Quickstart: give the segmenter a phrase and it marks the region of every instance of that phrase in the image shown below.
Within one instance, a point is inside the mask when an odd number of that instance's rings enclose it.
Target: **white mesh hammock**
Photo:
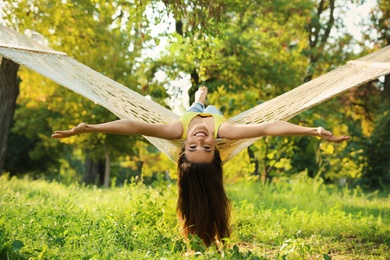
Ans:
[[[37,72],[51,79],[61,85],[95,102],[109,110],[121,119],[130,118],[151,123],[171,123],[178,120],[179,116],[164,107],[78,62],[64,53],[56,51],[0,24],[0,55]],[[231,118],[227,121],[237,124],[251,124],[281,120],[288,120],[301,112],[350,89],[390,73],[390,45],[380,50],[353,61],[349,61],[346,65],[340,67],[277,97]],[[254,142],[257,138],[252,139],[234,140],[221,139],[217,140],[223,162],[226,162]],[[183,140],[167,140],[150,137],[144,137],[175,162],[183,145]]]

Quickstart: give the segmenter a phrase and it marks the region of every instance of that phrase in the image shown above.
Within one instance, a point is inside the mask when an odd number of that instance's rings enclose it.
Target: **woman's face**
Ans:
[[[188,130],[186,140],[184,145],[186,157],[190,162],[197,163],[208,163],[213,161],[216,144],[212,133],[206,124],[200,124],[195,126]]]

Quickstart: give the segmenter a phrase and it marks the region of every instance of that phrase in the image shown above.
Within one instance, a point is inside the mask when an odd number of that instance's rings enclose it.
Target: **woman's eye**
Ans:
[[[188,148],[192,149],[196,149],[196,145],[190,145],[190,147]]]

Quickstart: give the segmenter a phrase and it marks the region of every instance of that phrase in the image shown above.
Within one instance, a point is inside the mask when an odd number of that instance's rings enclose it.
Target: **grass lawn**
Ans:
[[[339,188],[323,184],[321,180],[313,180],[301,175],[287,182],[267,185],[254,182],[242,182],[225,184],[233,206],[232,219],[232,235],[225,249],[219,252],[214,248],[205,249],[195,238],[191,239],[188,246],[181,236],[175,212],[177,191],[175,184],[168,185],[162,182],[151,187],[140,184],[129,184],[119,188],[103,189],[76,184],[69,186],[38,180],[34,181],[7,177],[4,175],[0,177],[0,259],[72,259],[390,259],[390,198],[389,194],[366,193],[359,189]],[[195,253],[187,255],[188,247],[192,248]]]

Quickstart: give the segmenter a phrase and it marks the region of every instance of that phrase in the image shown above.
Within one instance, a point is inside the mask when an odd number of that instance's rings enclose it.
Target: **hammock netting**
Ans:
[[[149,99],[80,63],[65,53],[56,51],[27,37],[7,27],[0,25],[0,55],[41,74],[46,77],[104,107],[121,119],[133,119],[151,123],[171,123],[178,120],[179,116],[168,109]],[[390,45],[377,51],[343,65],[288,92],[228,119],[231,124],[254,124],[279,120],[288,120],[301,112],[348,90],[390,73]],[[226,162],[259,138],[238,140],[218,139],[217,141],[223,162]],[[184,140],[167,140],[144,136],[155,146],[172,160],[176,162],[183,145]]]

